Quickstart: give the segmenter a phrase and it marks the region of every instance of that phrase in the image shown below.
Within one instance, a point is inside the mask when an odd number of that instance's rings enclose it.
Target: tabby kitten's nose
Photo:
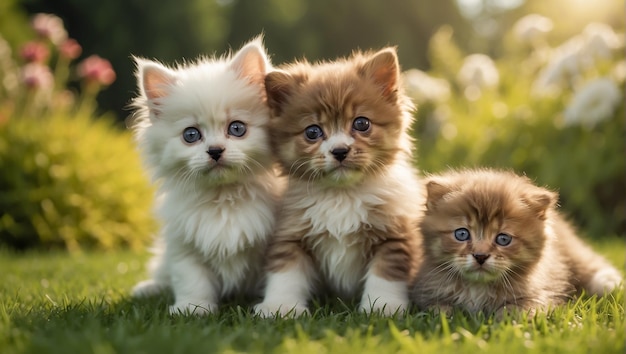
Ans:
[[[334,148],[331,152],[334,156],[334,158],[340,162],[344,160],[347,156],[348,152],[349,154],[350,148],[348,147],[342,147],[338,148]]]
[[[491,256],[487,254],[473,254],[473,256],[480,265],[484,264],[486,260]]]
[[[225,149],[221,147],[210,146],[207,152],[213,160],[217,161],[220,159],[221,155]]]

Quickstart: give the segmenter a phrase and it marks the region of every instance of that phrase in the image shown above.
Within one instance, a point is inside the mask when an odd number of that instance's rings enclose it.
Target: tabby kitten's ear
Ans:
[[[172,86],[176,85],[177,81],[177,78],[174,72],[157,62],[145,59],[135,57],[134,59],[137,67],[137,78],[139,88],[143,96],[147,98],[147,107],[154,116],[158,116],[160,112],[158,108],[160,104],[159,100],[169,95]]]
[[[433,210],[436,208],[436,204],[447,194],[451,191],[451,187],[447,186],[445,182],[440,180],[430,180],[426,185],[427,194],[426,203],[427,210]]]
[[[373,80],[380,88],[384,97],[392,101],[395,100],[398,87],[399,77],[399,66],[395,48],[390,47],[381,50],[373,55],[362,67],[359,73],[365,77]]]
[[[542,188],[536,188],[536,190],[527,193],[523,198],[526,203],[531,210],[539,219],[543,220],[547,219],[546,218],[547,211],[555,205],[558,199],[558,194]]]
[[[269,69],[270,65],[265,49],[262,43],[262,37],[259,36],[242,47],[235,55],[230,65],[231,67],[237,74],[240,79],[247,79],[253,85],[263,86],[266,71]]]

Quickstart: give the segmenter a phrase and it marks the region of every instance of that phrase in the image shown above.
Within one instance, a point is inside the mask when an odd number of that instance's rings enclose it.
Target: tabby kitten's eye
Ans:
[[[230,124],[228,130],[228,134],[236,137],[240,137],[244,135],[247,131],[246,126],[243,122],[239,121],[235,121],[231,123]]]
[[[470,239],[470,231],[465,228],[459,228],[454,231],[454,236],[456,240],[461,241],[466,241]]]
[[[512,241],[512,237],[509,235],[502,233],[497,235],[495,240],[496,244],[497,244],[501,246],[508,246]]]
[[[352,128],[357,131],[363,132],[367,132],[371,127],[371,123],[369,119],[365,117],[357,117],[353,122]]]
[[[305,137],[310,141],[315,141],[323,137],[324,135],[322,128],[317,125],[309,125],[305,130]]]
[[[185,128],[182,134],[183,140],[187,143],[191,144],[196,142],[202,138],[202,136],[200,132],[197,128],[193,127],[189,127]]]

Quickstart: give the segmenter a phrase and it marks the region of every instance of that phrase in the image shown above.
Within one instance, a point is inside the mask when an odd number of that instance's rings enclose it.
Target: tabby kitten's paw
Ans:
[[[177,301],[175,304],[169,307],[169,313],[172,315],[189,315],[202,316],[217,312],[218,308],[217,304],[209,303],[203,303],[197,302],[193,303],[188,301]]]
[[[611,292],[622,284],[622,279],[621,274],[617,270],[612,267],[607,267],[598,271],[597,271],[586,288],[585,290],[591,295],[597,295],[602,296],[607,294]]]
[[[264,318],[272,318],[276,316],[283,317],[297,317],[309,314],[308,310],[305,306],[298,303],[294,305],[287,305],[279,303],[273,304],[264,302],[259,304],[255,305],[254,310],[255,313]]]

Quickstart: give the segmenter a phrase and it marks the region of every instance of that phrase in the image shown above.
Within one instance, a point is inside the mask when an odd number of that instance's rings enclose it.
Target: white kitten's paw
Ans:
[[[172,315],[191,315],[202,316],[217,312],[218,308],[217,304],[185,301],[177,301],[175,304],[169,307],[169,313]]]
[[[161,293],[165,290],[166,286],[152,279],[148,279],[150,280],[145,280],[140,282],[134,286],[131,292],[132,297],[139,298],[151,297],[157,295]]]
[[[278,315],[280,317],[297,317],[309,314],[308,309],[304,306],[298,303],[294,305],[289,305],[277,303],[268,303],[264,302],[254,306],[254,312],[261,317],[266,318],[273,318]]]
[[[369,299],[363,299],[359,306],[359,310],[364,312],[367,314],[377,313],[388,317],[397,314],[401,314],[405,313],[408,307],[408,301],[397,300],[395,301],[384,301],[379,298],[374,301],[369,301]]]

